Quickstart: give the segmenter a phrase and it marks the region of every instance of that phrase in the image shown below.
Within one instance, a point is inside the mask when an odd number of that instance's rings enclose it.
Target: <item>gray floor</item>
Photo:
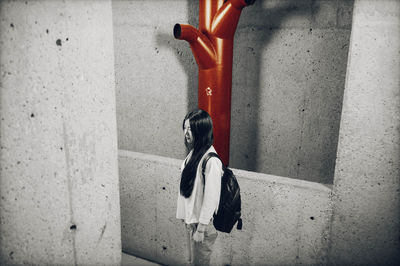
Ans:
[[[158,266],[161,264],[159,264],[142,259],[122,252],[122,259],[121,266]]]

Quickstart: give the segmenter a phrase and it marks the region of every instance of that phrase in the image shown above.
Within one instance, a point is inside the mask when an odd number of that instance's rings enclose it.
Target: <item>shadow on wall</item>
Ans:
[[[257,1],[254,6],[243,13],[236,35],[233,72],[233,98],[231,138],[231,165],[236,168],[323,183],[333,183],[338,138],[350,35],[353,1],[317,1],[306,0],[298,1],[288,0],[278,1]]]
[[[187,110],[192,110],[198,107],[198,97],[197,93],[198,83],[198,67],[189,45],[187,42],[178,41],[174,38],[173,33],[173,29],[171,26],[171,33],[169,34],[158,33],[156,36],[156,42],[158,46],[163,47],[167,47],[175,51],[177,57],[188,78],[188,81],[185,87],[189,88],[187,91]],[[187,4],[188,22],[182,22],[185,24],[189,24],[197,28],[198,26],[198,20],[199,4],[198,0],[188,0]]]
[[[282,2],[271,8],[263,8],[263,1],[257,1],[251,8],[257,9],[256,17],[249,18],[244,11],[239,23],[243,25],[250,25],[246,27],[246,39],[250,41],[244,46],[235,46],[235,53],[233,80],[233,94],[237,91],[246,91],[247,96],[245,101],[236,99],[240,94],[232,96],[235,103],[234,109],[243,111],[234,112],[236,117],[231,126],[240,126],[240,145],[244,156],[238,160],[233,159],[232,167],[259,172],[263,172],[260,166],[261,163],[259,159],[260,155],[259,144],[262,140],[259,135],[259,131],[262,130],[260,125],[261,101],[261,93],[263,89],[272,89],[262,87],[262,75],[264,74],[262,70],[263,54],[269,43],[273,38],[282,22],[292,16],[304,16],[309,14],[310,10],[310,2],[291,0]],[[247,58],[245,63],[235,64],[238,60],[240,56]],[[257,30],[252,25],[252,21],[257,21]],[[312,12],[318,12],[318,6],[312,8]],[[260,34],[260,30],[268,31],[268,33]],[[241,33],[237,31],[237,36]],[[236,129],[232,128],[233,132]]]

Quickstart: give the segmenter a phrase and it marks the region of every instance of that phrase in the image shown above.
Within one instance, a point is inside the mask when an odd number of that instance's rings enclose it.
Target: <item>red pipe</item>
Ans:
[[[229,165],[229,151],[231,107],[232,72],[233,50],[233,41],[236,28],[243,8],[254,3],[256,0],[199,0],[199,30],[189,25],[176,24],[174,27],[174,35],[176,39],[185,40],[189,43],[194,56],[198,65],[199,72],[198,95],[198,107],[208,112],[212,118],[214,130],[214,146],[225,165]]]

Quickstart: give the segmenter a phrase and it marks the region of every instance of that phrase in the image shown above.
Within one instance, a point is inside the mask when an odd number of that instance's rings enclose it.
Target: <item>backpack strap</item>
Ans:
[[[207,154],[202,163],[202,171],[203,181],[205,185],[205,173],[206,165],[209,159],[213,157],[217,157],[220,161],[219,155],[214,152],[211,152]],[[223,162],[222,165],[224,168]]]

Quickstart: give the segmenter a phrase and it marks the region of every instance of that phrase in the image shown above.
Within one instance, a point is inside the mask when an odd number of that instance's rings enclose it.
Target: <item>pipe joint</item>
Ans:
[[[256,0],[245,0],[247,6],[253,5]]]
[[[213,45],[209,39],[202,33],[191,25],[187,25],[175,24],[173,32],[176,39],[184,40],[188,41],[191,47],[193,54],[200,69],[208,69],[214,67],[216,64],[216,53]]]
[[[230,2],[232,5],[233,6],[237,9],[241,10],[245,7],[254,3],[256,1],[254,0],[231,0],[226,2]]]
[[[211,34],[216,37],[228,39],[233,39],[240,16],[243,8],[254,3],[256,0],[228,0],[221,6],[215,15],[212,22],[211,27]]]

